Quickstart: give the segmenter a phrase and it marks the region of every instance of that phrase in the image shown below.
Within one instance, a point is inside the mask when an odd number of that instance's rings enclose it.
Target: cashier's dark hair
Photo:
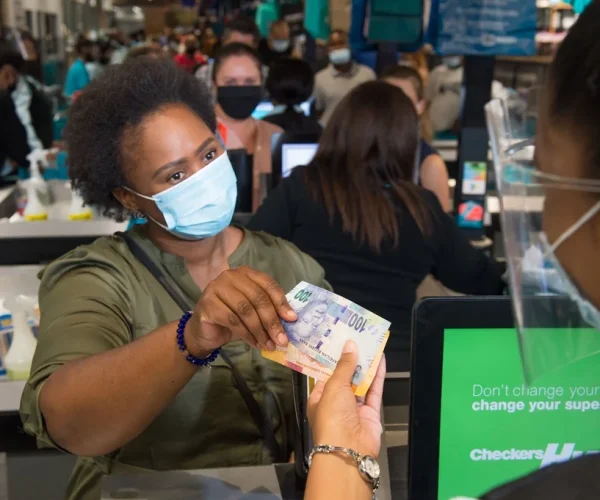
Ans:
[[[280,104],[288,106],[293,106],[304,102],[310,98],[313,92],[315,76],[313,71],[308,63],[302,60],[291,58],[281,58],[276,60],[271,64],[265,85],[270,97]]]
[[[70,109],[65,135],[71,180],[75,189],[79,190],[86,204],[100,208],[104,214],[120,221],[129,215],[127,211],[112,194],[113,190],[126,185],[126,168],[135,168],[135,150],[137,128],[145,117],[170,104],[184,104],[200,117],[213,133],[216,128],[216,119],[211,98],[206,86],[193,76],[180,69],[170,60],[142,57],[128,61],[124,64],[108,68],[104,74],[88,86],[75,101]]]
[[[543,102],[545,108],[547,123],[558,124],[561,134],[570,134],[570,138],[576,143],[580,144],[587,155],[583,176],[591,178],[600,178],[600,39],[598,32],[600,13],[600,0],[593,0],[580,16],[562,43],[550,68],[548,82]]]
[[[423,196],[423,190],[413,183],[413,173],[418,142],[418,118],[412,102],[399,88],[382,81],[375,81],[362,84],[349,93],[337,106],[324,131],[314,158],[307,168],[301,170],[309,190],[315,199],[323,203],[329,214],[332,224],[335,217],[340,217],[345,231],[351,233],[355,240],[379,252],[384,244],[395,246],[399,244],[398,217],[407,211],[425,236],[431,231],[431,214]]]

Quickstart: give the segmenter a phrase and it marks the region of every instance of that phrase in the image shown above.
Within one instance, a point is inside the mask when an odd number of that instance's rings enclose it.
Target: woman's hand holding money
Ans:
[[[274,350],[276,345],[283,346],[287,345],[287,337],[279,319],[295,321],[298,317],[287,301],[284,292],[276,281],[264,273],[245,267],[241,267],[223,272],[207,286],[197,304],[185,330],[186,345],[192,354],[203,357],[215,349],[235,340],[242,339],[252,347],[262,347],[269,350]]]
[[[382,429],[381,417],[382,394],[386,370],[384,357],[379,365],[376,376],[365,398],[357,398],[353,395],[351,382],[358,363],[357,345],[349,340],[344,346],[342,355],[332,376],[326,383],[319,382],[311,393],[308,403],[308,415],[313,434],[314,444],[324,444],[354,449],[362,455],[378,456],[380,450]]]

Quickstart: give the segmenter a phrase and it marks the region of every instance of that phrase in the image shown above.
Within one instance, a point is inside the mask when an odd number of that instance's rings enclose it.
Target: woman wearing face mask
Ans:
[[[78,461],[68,489],[67,499],[99,500],[102,474],[144,469],[167,470],[261,464],[288,459],[291,450],[292,398],[290,370],[264,360],[255,347],[272,349],[287,342],[279,318],[296,319],[283,295],[302,280],[328,287],[319,265],[292,245],[274,237],[229,226],[236,201],[236,179],[227,156],[215,135],[216,121],[209,94],[201,83],[166,60],[139,58],[108,70],[106,75],[91,84],[71,108],[66,135],[72,181],[86,202],[121,220],[131,213],[143,214],[149,222],[122,235],[107,237],[75,250],[48,266],[43,272],[39,298],[42,317],[35,360],[22,400],[21,411],[25,429],[46,445],[58,447],[81,457]],[[268,425],[259,430],[246,405],[247,398],[254,399]]]
[[[600,386],[600,283],[597,257],[600,250],[600,41],[598,35],[600,1],[594,0],[585,10],[562,43],[549,70],[546,85],[538,99],[494,101],[486,107],[502,201],[503,231],[509,266],[516,321],[519,330],[524,376],[535,385],[544,385],[544,376],[552,372],[555,378],[570,380],[579,375],[590,386]],[[562,443],[574,443],[581,452],[565,453],[566,445],[556,462],[512,483],[500,487],[482,497],[486,500],[525,500],[542,498],[568,500],[595,500],[600,498],[600,424],[598,418],[587,430],[584,444],[573,436],[581,426],[563,424]],[[537,132],[533,141],[527,141],[527,120],[537,115]],[[542,213],[531,213],[532,206],[541,207]],[[528,104],[538,102],[537,109]],[[577,422],[576,415],[569,421]]]
[[[227,149],[245,149],[251,159],[253,166],[253,210],[257,209],[266,194],[266,180],[260,174],[270,174],[272,170],[271,161],[271,139],[274,134],[284,132],[281,128],[270,123],[252,118],[251,114],[263,98],[262,66],[258,55],[255,50],[241,43],[232,43],[221,48],[215,58],[213,73],[213,78],[216,95],[216,115],[225,132],[224,137]]]
[[[376,76],[372,69],[364,65],[359,64],[353,61],[350,47],[348,34],[340,30],[333,30],[329,37],[327,46],[330,63],[327,67],[316,74],[314,95],[315,99],[315,109],[322,122],[326,124],[340,101],[353,89],[363,83],[371,80],[375,80]]]
[[[291,57],[294,51],[291,39],[291,33],[289,25],[285,20],[279,20],[272,23],[269,30],[268,38],[261,39],[258,48],[258,52],[262,61],[265,66],[269,67],[278,59],[284,57]]]

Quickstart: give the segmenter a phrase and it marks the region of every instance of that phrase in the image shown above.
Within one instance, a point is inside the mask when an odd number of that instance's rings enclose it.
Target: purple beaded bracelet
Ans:
[[[184,338],[184,333],[185,327],[192,315],[190,311],[184,313],[179,322],[177,330],[177,342],[179,350],[186,354],[186,360],[191,363],[197,366],[210,366],[211,363],[215,361],[221,351],[221,347],[216,349],[207,357],[203,359],[195,357],[188,350]]]

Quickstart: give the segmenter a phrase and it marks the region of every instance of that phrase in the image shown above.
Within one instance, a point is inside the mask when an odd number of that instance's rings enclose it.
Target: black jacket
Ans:
[[[8,157],[22,166],[28,166],[27,156],[30,152],[25,128],[18,117],[14,103],[10,93],[3,91],[0,95],[0,168]],[[42,91],[38,90],[33,84],[27,82],[32,92],[30,111],[34,128],[38,137],[45,148],[51,148],[53,141],[53,108],[51,102]]]

